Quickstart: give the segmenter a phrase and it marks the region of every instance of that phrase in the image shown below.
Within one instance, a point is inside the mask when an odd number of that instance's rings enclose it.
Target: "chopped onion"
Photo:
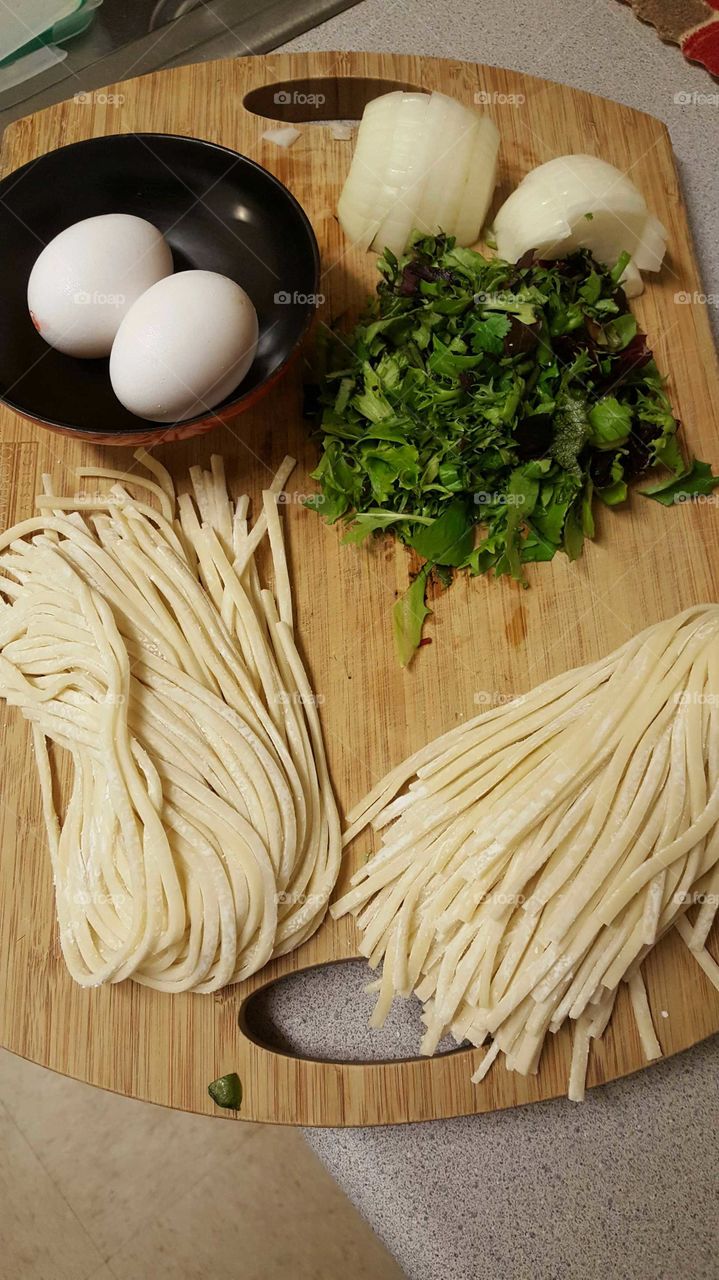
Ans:
[[[561,258],[581,248],[588,248],[599,261],[613,266],[624,251],[633,259],[621,281],[630,296],[642,291],[641,271],[659,271],[665,254],[667,231],[649,211],[643,195],[627,176],[607,162],[589,155],[570,155],[554,159],[529,172],[501,207],[494,221],[494,234],[499,256],[515,262],[528,250],[535,249],[542,257]]]
[[[273,143],[282,148],[288,148],[292,146],[301,135],[299,130],[291,126],[266,130],[262,135],[263,139]]]
[[[441,93],[426,94],[396,91],[372,100],[364,110],[351,167],[337,206],[343,231],[360,247],[388,248],[397,255],[403,253],[413,229],[429,235],[442,231],[455,237],[460,246],[477,241],[495,188],[499,135],[492,121]]]

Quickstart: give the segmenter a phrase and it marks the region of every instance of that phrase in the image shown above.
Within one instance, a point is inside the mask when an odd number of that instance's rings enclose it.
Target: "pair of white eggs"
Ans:
[[[258,318],[250,298],[238,284],[221,274],[203,270],[186,270],[174,274],[171,249],[158,229],[142,218],[125,214],[107,214],[82,220],[65,229],[46,246],[34,264],[28,283],[28,305],[33,323],[46,342],[63,353],[84,359],[110,356],[109,373],[115,395],[132,414],[158,422],[179,422],[198,415],[222,402],[244,379],[257,352]]]

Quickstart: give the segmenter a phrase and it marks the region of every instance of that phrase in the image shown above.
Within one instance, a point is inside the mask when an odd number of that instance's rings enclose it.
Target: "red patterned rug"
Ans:
[[[655,27],[663,40],[678,44],[687,59],[702,64],[713,76],[719,76],[719,0],[626,0],[639,18]]]

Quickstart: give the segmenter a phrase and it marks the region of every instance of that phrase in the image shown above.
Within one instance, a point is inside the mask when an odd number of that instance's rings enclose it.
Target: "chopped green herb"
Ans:
[[[596,271],[592,270],[584,284],[581,285],[578,291],[580,297],[589,305],[594,305],[600,300],[602,291],[602,278]]]
[[[610,274],[610,278],[614,284],[618,284],[631,259],[631,255],[625,251],[620,256]]]
[[[615,396],[607,396],[594,405],[588,414],[590,429],[589,442],[599,450],[614,449],[626,443],[630,435],[632,420],[632,406],[626,402],[620,403]]]
[[[607,323],[604,329],[604,337],[609,347],[614,351],[623,350],[634,339],[637,333],[638,327],[635,317],[627,313],[616,317]]]
[[[460,247],[443,235],[416,238],[400,260],[387,252],[378,261],[380,280],[371,312],[340,341],[323,345],[319,395],[322,454],[314,475],[322,491],[307,502],[330,523],[343,519],[351,544],[387,532],[413,548],[427,563],[393,610],[394,638],[400,661],[406,666],[420,642],[426,608],[424,591],[431,566],[445,583],[455,567],[525,581],[525,564],[549,560],[560,550],[574,560],[594,533],[592,507],[595,496],[610,507],[626,500],[629,482],[658,465],[670,471],[670,480],[647,494],[668,505],[686,495],[711,492],[717,481],[696,462],[688,473],[677,438],[678,425],[650,350],[618,286],[630,256],[624,253],[611,272],[584,250],[561,262],[523,261],[513,265]]]
[[[372,533],[382,531],[399,522],[408,520],[415,524],[420,523],[432,526],[434,522],[430,518],[385,511],[378,509],[357,514],[342,540],[343,544],[356,544],[361,542]]]
[[[432,565],[428,562],[422,569],[403,596],[393,605],[393,632],[395,649],[399,663],[403,667],[407,666],[420,643],[424,620],[431,611],[425,604],[426,584]]]
[[[591,433],[591,426],[587,411],[586,397],[564,393],[556,397],[551,452],[554,459],[563,469],[579,479],[582,473],[579,457]]]
[[[211,1082],[208,1088],[208,1093],[215,1103],[222,1108],[239,1110],[242,1100],[243,1093],[242,1086],[239,1076],[234,1072],[225,1075]]]
[[[683,475],[641,490],[642,494],[652,498],[666,506],[676,504],[702,496],[710,496],[719,485],[719,476],[713,475],[709,464],[694,459],[691,466]]]
[[[444,566],[456,566],[464,564],[474,545],[474,520],[465,502],[460,499],[453,499],[437,518],[428,525],[421,527],[409,543],[423,558]]]

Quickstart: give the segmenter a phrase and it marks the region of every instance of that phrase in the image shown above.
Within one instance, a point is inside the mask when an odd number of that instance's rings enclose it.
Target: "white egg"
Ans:
[[[109,355],[115,336],[124,317],[142,293],[173,271],[172,251],[159,230],[146,220],[128,214],[108,214],[89,218],[73,224],[57,235],[44,249],[34,264],[28,283],[28,305],[33,323],[40,334],[50,345],[69,355],[95,358]]]
[[[251,366],[257,349],[258,323],[255,309],[245,290],[225,276],[205,270],[186,270],[160,281],[140,297],[123,320],[113,345],[110,361],[110,376],[115,395],[130,412],[153,421],[174,422],[194,417],[222,402],[240,383]]]

